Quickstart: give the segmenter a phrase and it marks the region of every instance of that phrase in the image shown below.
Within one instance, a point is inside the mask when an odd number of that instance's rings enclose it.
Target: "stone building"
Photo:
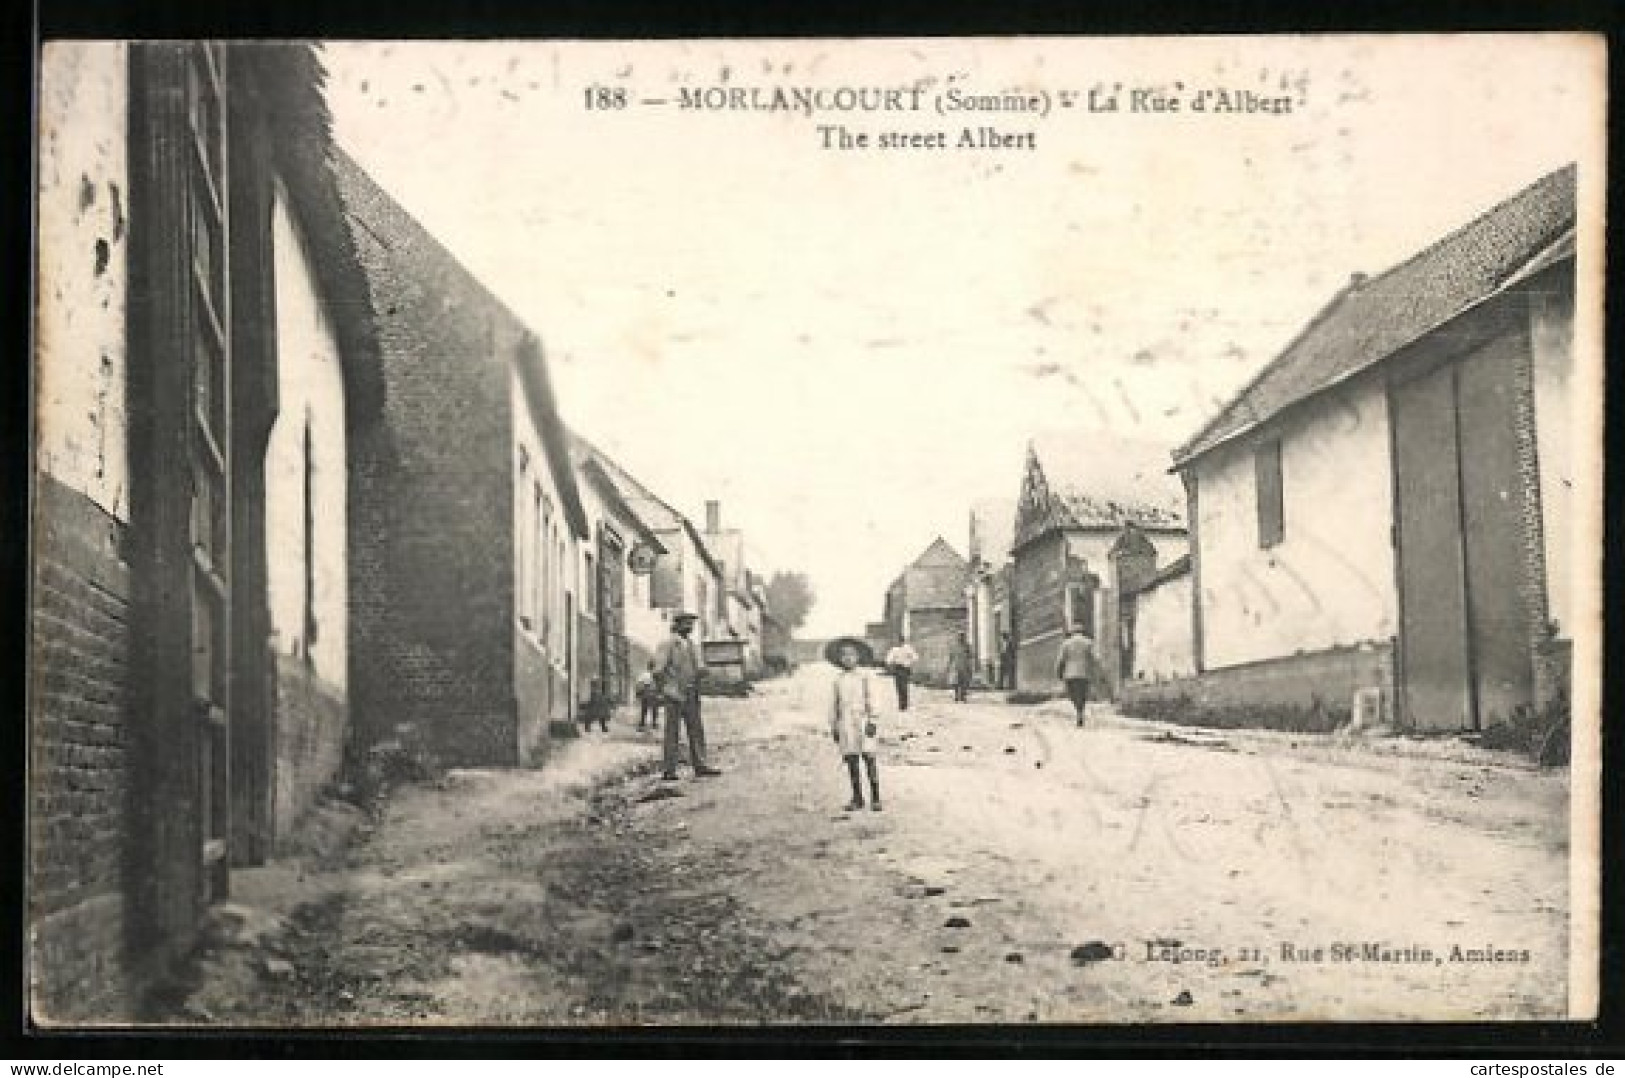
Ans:
[[[1571,560],[1572,488],[1577,481],[1570,423],[1575,273],[1575,167],[1557,170],[1379,277],[1356,276],[1271,362],[1175,454],[1190,496],[1195,678],[1146,689],[1147,698],[1185,697],[1195,710],[1280,714],[1282,721],[1328,726],[1348,716],[1357,690],[1378,690],[1397,725],[1417,731],[1483,728],[1555,705],[1566,694],[1569,648],[1587,581]]]
[[[591,584],[583,609],[578,654],[583,707],[590,715],[631,702],[636,677],[645,669],[666,628],[653,611],[651,577],[656,560],[669,552],[658,536],[627,500],[592,446],[577,435],[571,435],[572,450],[593,542],[583,548],[583,580]]]
[[[1168,453],[1163,447],[1103,432],[1040,435],[1029,447],[1013,537],[1008,605],[1017,650],[1016,687],[1026,692],[1056,691],[1055,660],[1069,626],[1080,625],[1093,637],[1109,672],[1117,669],[1112,656],[1119,624],[1115,606],[1108,610],[1103,592],[1111,590],[1110,555],[1127,525],[1133,525],[1158,561],[1172,560],[1187,552],[1181,491],[1168,472]]]
[[[948,666],[952,647],[959,635],[968,631],[965,587],[969,572],[968,563],[942,538],[938,536],[899,576],[887,590],[884,617],[890,639],[887,648],[902,636],[908,639],[920,658],[914,669],[916,679],[926,684],[945,685],[950,681]],[[885,648],[877,653],[883,659]]]
[[[579,436],[575,444],[583,460],[591,460],[627,507],[653,535],[662,549],[648,570],[646,603],[641,597],[627,605],[627,630],[633,651],[651,653],[669,630],[671,614],[683,609],[698,615],[697,637],[700,641],[717,640],[726,634],[727,599],[722,568],[712,555],[702,535],[690,520],[649,489],[616,460]]]
[[[64,42],[47,45],[41,68],[34,550],[31,580],[29,918],[30,1013],[40,1022],[114,1022],[140,1017],[142,994],[194,940],[207,908],[228,896],[233,868],[267,858],[336,773],[353,733],[348,440],[377,415],[382,395],[375,328],[365,315],[341,318],[361,293],[358,257],[342,225],[318,52],[307,46]]]

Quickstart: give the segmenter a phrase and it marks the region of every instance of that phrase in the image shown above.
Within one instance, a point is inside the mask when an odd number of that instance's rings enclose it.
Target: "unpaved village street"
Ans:
[[[1014,706],[989,693],[962,705],[928,690],[908,714],[883,714],[883,812],[845,813],[846,781],[822,713],[828,666],[761,683],[749,699],[707,699],[706,722],[721,778],[660,783],[657,735],[636,733],[623,711],[611,733],[575,739],[538,770],[452,772],[436,783],[404,786],[339,849],[239,874],[213,948],[174,1017],[198,1022],[267,1025],[528,1025],[725,1022],[1100,1022],[1559,1016],[1566,1006],[1567,775],[1460,743],[1199,730],[1121,718],[1103,708],[1080,730],[1062,705]]]

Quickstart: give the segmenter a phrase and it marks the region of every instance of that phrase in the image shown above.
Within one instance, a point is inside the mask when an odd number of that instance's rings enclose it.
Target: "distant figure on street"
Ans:
[[[1014,639],[1012,634],[1006,631],[1001,633],[1000,642],[999,688],[1013,690],[1016,686],[1016,673],[1017,653]]]
[[[640,706],[640,715],[638,725],[640,731],[648,727],[658,728],[660,724],[661,692],[657,683],[655,662],[651,659],[647,668],[637,679],[635,692]]]
[[[869,807],[876,812],[882,811],[876,758],[878,731],[868,675],[858,667],[861,650],[852,639],[836,639],[826,649],[826,655],[841,669],[832,683],[829,710],[830,730],[846,765],[852,793],[846,811],[858,811],[865,807],[859,764],[860,757],[868,777],[870,792]]]
[[[673,616],[671,635],[657,647],[654,662],[655,675],[666,711],[663,745],[663,781],[677,781],[679,726],[686,727],[690,762],[696,778],[714,776],[721,772],[706,763],[706,742],[700,710],[699,685],[705,673],[702,657],[690,636],[698,617],[694,614],[680,610]]]
[[[1067,639],[1063,643],[1057,656],[1056,675],[1064,684],[1067,694],[1074,707],[1079,728],[1085,724],[1086,705],[1089,698],[1090,680],[1095,664],[1094,642],[1084,631],[1081,625],[1074,624],[1069,627]]]
[[[968,699],[968,692],[972,678],[974,664],[972,652],[965,633],[960,632],[951,646],[948,669],[956,701],[963,702]]]
[[[897,644],[888,651],[885,659],[890,674],[894,680],[899,711],[907,711],[909,704],[909,688],[913,668],[919,657],[905,637],[899,637]]]

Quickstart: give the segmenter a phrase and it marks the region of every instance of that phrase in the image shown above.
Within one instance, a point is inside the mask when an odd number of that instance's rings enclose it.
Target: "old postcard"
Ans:
[[[28,899],[30,1018],[41,1027],[620,1027],[637,1025],[1587,1020],[1597,1013],[1605,45],[1583,34],[603,42],[47,42],[40,67]]]

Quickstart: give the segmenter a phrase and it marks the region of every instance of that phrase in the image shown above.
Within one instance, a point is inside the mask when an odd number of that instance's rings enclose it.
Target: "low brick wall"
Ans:
[[[295,829],[315,801],[317,794],[336,777],[342,764],[349,735],[348,701],[337,689],[321,681],[304,659],[279,654],[276,659],[277,675],[275,789],[273,851],[281,854]]]
[[[1123,686],[1118,707],[1127,715],[1189,724],[1218,727],[1251,727],[1328,733],[1349,720],[1356,689],[1376,687],[1382,689],[1385,715],[1392,715],[1392,645],[1384,642],[1294,655],[1268,661],[1211,670],[1195,676],[1154,682],[1133,681]]]
[[[30,653],[30,805],[28,899],[31,1012],[36,1020],[65,1023],[119,1020],[130,1008],[125,936],[125,876],[131,860],[127,734],[128,710],[129,572],[120,555],[122,525],[84,495],[41,473],[38,478]]]

